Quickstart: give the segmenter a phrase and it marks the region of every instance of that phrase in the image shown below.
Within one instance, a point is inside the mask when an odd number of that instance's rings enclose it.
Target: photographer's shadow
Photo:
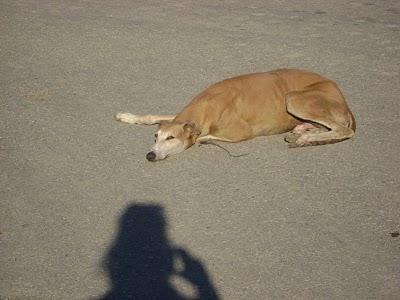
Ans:
[[[107,300],[111,299],[166,300],[207,299],[213,300],[219,298],[205,270],[200,261],[193,257],[184,249],[171,247],[167,237],[166,224],[162,207],[155,205],[134,204],[128,207],[120,220],[118,235],[104,260],[104,267],[110,277],[111,289],[100,299]],[[171,283],[171,276],[178,277],[190,284],[196,293],[194,297],[183,296]],[[180,261],[181,267],[176,271],[176,260]]]

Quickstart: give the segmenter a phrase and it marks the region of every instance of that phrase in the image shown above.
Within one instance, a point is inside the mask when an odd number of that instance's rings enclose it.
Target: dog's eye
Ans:
[[[157,132],[154,136],[155,136],[156,139],[158,136]]]
[[[165,139],[168,140],[170,140],[176,138],[173,136],[169,136]]]

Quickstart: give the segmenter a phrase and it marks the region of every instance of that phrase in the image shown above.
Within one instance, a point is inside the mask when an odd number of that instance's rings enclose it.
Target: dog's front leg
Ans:
[[[210,141],[214,141],[231,142],[235,142],[235,141],[228,139],[218,137],[211,135],[206,135],[198,138],[197,141],[201,144],[206,144]]]
[[[151,125],[158,124],[164,121],[172,121],[175,117],[175,115],[136,115],[129,113],[117,113],[115,117],[116,120],[126,123],[133,124]]]

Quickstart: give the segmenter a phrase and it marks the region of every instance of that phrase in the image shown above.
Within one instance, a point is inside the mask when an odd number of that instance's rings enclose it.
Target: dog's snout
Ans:
[[[156,157],[156,154],[152,151],[148,153],[147,152],[146,159],[149,161],[154,161]]]

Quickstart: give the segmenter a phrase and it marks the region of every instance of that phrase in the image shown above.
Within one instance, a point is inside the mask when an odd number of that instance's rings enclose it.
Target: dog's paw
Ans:
[[[293,132],[292,132],[285,136],[284,140],[288,143],[288,147],[291,148],[293,148],[302,147],[314,145],[309,141],[307,134],[301,134],[303,135]]]
[[[309,136],[307,134],[303,134],[295,140],[289,142],[289,143],[288,147],[291,148],[302,147],[315,145],[314,144],[313,142],[309,140]]]
[[[115,115],[115,119],[118,121],[127,123],[132,124],[139,124],[139,116],[131,114],[132,113],[119,113]]]
[[[284,138],[285,141],[290,144],[295,143],[297,139],[302,135],[297,133],[291,132],[287,134]]]

